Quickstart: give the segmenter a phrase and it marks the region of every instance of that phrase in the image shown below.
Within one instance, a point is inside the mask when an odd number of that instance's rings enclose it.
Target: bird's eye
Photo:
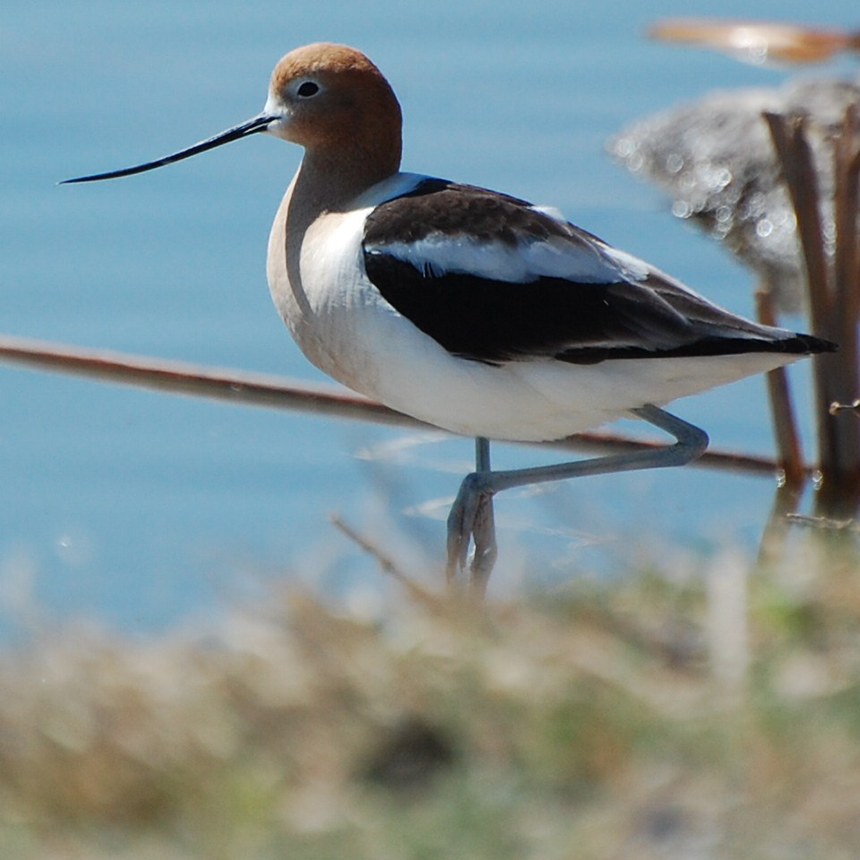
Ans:
[[[315,95],[319,92],[320,88],[318,84],[312,81],[305,81],[298,87],[297,92],[298,95],[303,98],[309,98]]]

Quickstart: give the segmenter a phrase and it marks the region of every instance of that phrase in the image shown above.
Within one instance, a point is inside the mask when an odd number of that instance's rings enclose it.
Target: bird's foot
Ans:
[[[453,585],[459,582],[468,565],[470,573],[470,589],[475,596],[482,597],[497,556],[493,503],[494,490],[489,486],[488,473],[475,472],[465,476],[448,518],[447,561],[447,576],[449,584]],[[470,543],[474,545],[471,564],[468,564]]]

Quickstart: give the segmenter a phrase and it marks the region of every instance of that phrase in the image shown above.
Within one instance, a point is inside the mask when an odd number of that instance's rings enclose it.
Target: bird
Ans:
[[[467,578],[474,592],[483,594],[497,556],[493,500],[500,490],[581,476],[686,464],[703,453],[709,441],[706,432],[662,408],[671,401],[836,347],[814,336],[754,323],[717,306],[662,271],[565,220],[559,211],[503,193],[447,179],[401,171],[403,113],[393,89],[378,67],[357,48],[320,41],[290,51],[275,65],[263,110],[248,120],[169,156],[127,168],[65,180],[67,184],[123,177],[160,167],[261,132],[301,146],[304,155],[275,215],[268,246],[267,278],[273,300],[298,346],[313,364],[349,388],[436,427],[476,439],[476,469],[463,479],[447,520],[447,577],[454,584]],[[559,439],[625,416],[640,418],[674,437],[674,444],[584,460],[512,470],[492,470],[489,440],[536,442]]]

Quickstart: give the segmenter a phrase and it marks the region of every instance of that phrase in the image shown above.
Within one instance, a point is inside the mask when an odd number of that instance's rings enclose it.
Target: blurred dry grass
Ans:
[[[233,610],[221,628],[203,637],[180,632],[147,640],[129,639],[81,625],[38,633],[27,645],[0,654],[0,857],[10,860],[236,858],[536,858],[856,858],[860,842],[860,599],[856,547],[847,553],[804,533],[780,569],[747,571],[747,561],[733,556],[693,564],[684,572],[641,571],[607,586],[580,585],[511,604],[470,607],[450,599],[404,597],[377,620],[336,612],[308,593],[273,591],[264,605]],[[718,596],[731,580],[746,584],[732,602]]]

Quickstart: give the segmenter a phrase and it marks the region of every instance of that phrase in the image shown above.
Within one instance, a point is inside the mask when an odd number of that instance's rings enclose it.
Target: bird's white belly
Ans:
[[[452,432],[506,440],[535,441],[555,439],[601,425],[649,402],[656,405],[783,364],[799,356],[762,353],[708,357],[612,360],[593,365],[574,365],[551,359],[526,360],[494,366],[454,356],[390,306],[365,275],[360,246],[367,209],[321,216],[307,231],[301,249],[297,276],[287,274],[283,204],[274,223],[269,249],[268,274],[273,299],[302,351],[317,367],[350,388],[395,409]]]

